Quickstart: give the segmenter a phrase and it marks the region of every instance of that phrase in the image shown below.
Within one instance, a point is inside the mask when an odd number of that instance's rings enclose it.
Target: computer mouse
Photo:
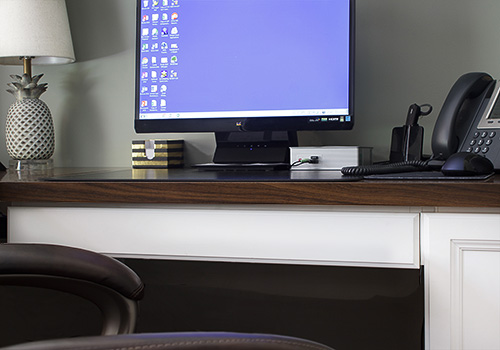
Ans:
[[[460,152],[454,154],[450,156],[442,166],[441,171],[444,175],[451,176],[465,176],[482,175],[489,174],[494,172],[494,167],[491,161],[487,158],[483,156],[474,153],[464,152]]]

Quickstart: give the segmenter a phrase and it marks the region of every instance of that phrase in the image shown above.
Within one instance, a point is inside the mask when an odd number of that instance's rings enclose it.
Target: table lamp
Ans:
[[[32,65],[67,64],[75,61],[75,57],[72,42],[65,0],[0,0],[0,64],[7,65],[24,65],[24,71],[22,75],[11,75],[13,82],[8,84],[8,91],[16,97],[16,102],[11,105],[8,112],[6,126],[6,144],[8,153],[11,159],[9,167],[18,170],[36,168],[50,168],[55,147],[55,140],[53,120],[49,109],[45,103],[38,98],[47,90],[47,83],[38,84],[43,74],[32,76]]]

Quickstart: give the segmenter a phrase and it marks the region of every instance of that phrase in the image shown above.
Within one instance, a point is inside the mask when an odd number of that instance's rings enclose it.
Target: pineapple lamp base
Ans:
[[[11,159],[9,162],[9,170],[19,171],[34,172],[44,172],[53,169],[53,159],[35,160],[15,160]]]

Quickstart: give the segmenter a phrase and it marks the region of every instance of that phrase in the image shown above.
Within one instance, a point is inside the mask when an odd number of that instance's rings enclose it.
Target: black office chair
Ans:
[[[145,350],[309,350],[333,350],[327,346],[303,339],[275,335],[214,332],[199,332],[128,334],[134,331],[137,314],[138,302],[143,296],[144,286],[140,278],[127,266],[112,258],[96,253],[80,249],[61,246],[40,244],[8,244],[0,244],[0,285],[40,287],[62,291],[80,296],[94,303],[101,311],[103,319],[102,336],[97,336],[37,341],[5,347],[0,350],[79,350],[89,349],[98,350],[124,349]]]
[[[1,350],[111,350],[123,349],[144,350],[268,350],[332,350],[330,347],[314,342],[298,338],[274,335],[262,334],[229,333],[215,332],[197,332],[189,333],[165,333],[135,334],[108,336],[74,338],[35,342],[17,345],[0,349]]]
[[[11,286],[28,286],[56,290],[79,296],[95,304],[101,312],[102,318],[102,335],[124,334],[134,332],[138,311],[138,301],[143,297],[144,285],[139,277],[128,267],[115,259],[90,251],[63,246],[40,244],[7,244],[0,244],[0,285]]]

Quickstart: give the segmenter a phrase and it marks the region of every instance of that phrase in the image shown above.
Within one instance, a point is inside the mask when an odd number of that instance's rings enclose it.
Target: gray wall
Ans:
[[[500,0],[357,0],[356,123],[354,130],[349,132],[304,132],[299,135],[302,145],[358,145],[374,147],[375,160],[382,160],[388,157],[392,127],[403,125],[410,103],[431,103],[435,111],[421,122],[425,129],[426,144],[424,151],[430,154],[430,138],[435,120],[450,87],[462,73],[473,71],[484,71],[500,79],[500,26],[497,18],[500,13]],[[67,0],[68,9],[77,59],[78,63],[62,66],[34,67],[34,74],[46,73],[42,81],[49,83],[49,90],[41,97],[51,108],[56,128],[56,153],[54,157],[56,166],[130,166],[130,140],[144,138],[184,138],[187,143],[187,163],[210,161],[215,139],[212,134],[186,134],[136,135],[133,128],[134,100],[135,0]],[[14,97],[0,89],[0,122],[4,125],[7,111]],[[5,87],[10,80],[8,74],[21,74],[21,67],[0,66],[0,87]],[[0,160],[5,164],[9,160],[3,140],[0,144]]]

